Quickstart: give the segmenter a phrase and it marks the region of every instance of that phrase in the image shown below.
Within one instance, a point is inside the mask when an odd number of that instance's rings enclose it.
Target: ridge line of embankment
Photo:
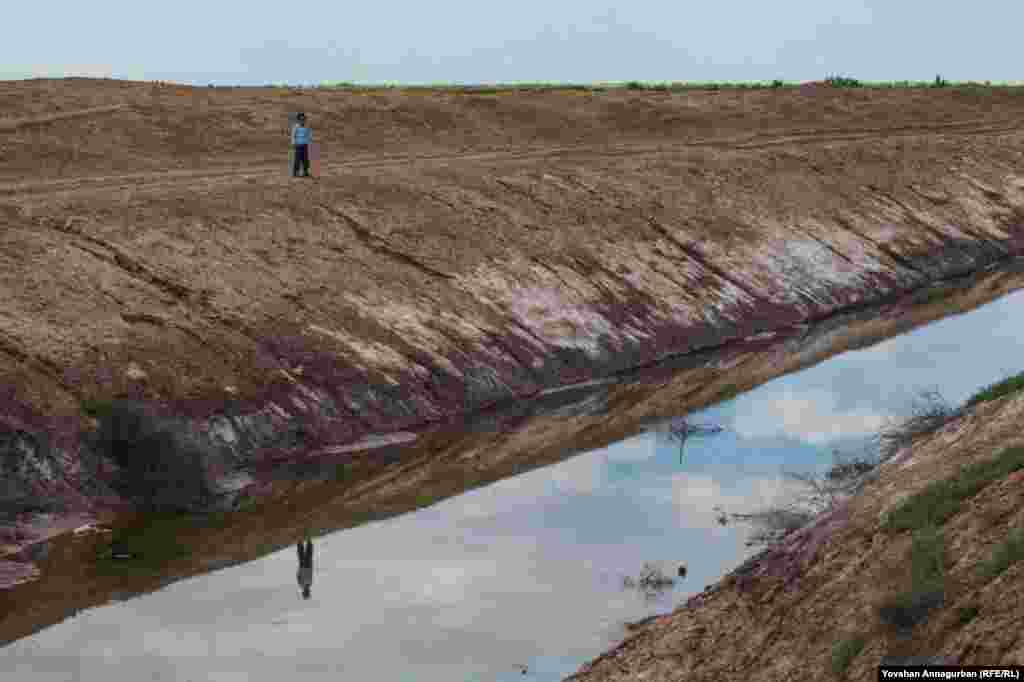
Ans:
[[[785,131],[770,135],[750,135],[730,138],[693,140],[655,145],[625,145],[615,146],[587,144],[550,148],[500,151],[359,157],[321,164],[324,170],[342,169],[379,168],[436,162],[470,161],[495,162],[528,160],[579,155],[589,158],[608,158],[681,153],[690,149],[720,149],[751,150],[787,145],[853,141],[922,135],[967,135],[1008,133],[1024,129],[1024,123],[1015,120],[997,121],[983,119],[930,125],[803,131]],[[57,180],[0,184],[0,196],[55,192],[68,193],[80,190],[119,189],[128,184],[134,189],[181,185],[197,180],[236,177],[240,179],[281,175],[281,163],[264,162],[259,164],[246,164],[242,170],[237,167],[196,171],[175,170],[159,173],[147,172]]]

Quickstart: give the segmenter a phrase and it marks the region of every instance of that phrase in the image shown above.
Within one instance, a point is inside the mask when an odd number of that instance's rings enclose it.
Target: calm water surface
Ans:
[[[891,417],[905,415],[914,389],[936,387],[955,405],[981,387],[1019,370],[1024,351],[1024,293],[1015,293],[970,313],[946,319],[867,349],[838,356],[813,368],[777,380],[696,416],[696,421],[722,424],[725,434],[689,440],[682,463],[677,445],[656,434],[646,434],[450,499],[420,512],[317,538],[312,599],[302,600],[295,578],[297,563],[294,547],[246,564],[173,584],[158,592],[88,611],[0,651],[0,674],[25,682],[80,680],[270,681],[287,680],[414,680],[426,682],[560,680],[625,636],[624,623],[669,610],[729,571],[748,555],[745,528],[716,525],[714,507],[750,512],[787,494],[788,484],[781,471],[827,468],[832,447],[855,446]],[[671,572],[684,561],[689,574],[655,602],[622,588],[623,575],[636,575],[645,561],[660,562]]]

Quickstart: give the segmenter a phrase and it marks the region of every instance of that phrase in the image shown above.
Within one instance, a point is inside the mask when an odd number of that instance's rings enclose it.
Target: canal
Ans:
[[[786,472],[822,472],[830,466],[832,450],[857,451],[892,420],[907,416],[921,390],[934,389],[955,406],[982,387],[1019,371],[1024,351],[1024,293],[1018,291],[964,314],[953,315],[859,350],[851,350],[686,416],[690,423],[721,426],[721,434],[690,437],[683,446],[657,425],[601,448],[449,498],[415,512],[314,538],[315,569],[310,599],[303,599],[296,580],[297,556],[294,546],[249,562],[175,582],[155,592],[89,609],[0,650],[0,673],[23,682],[58,680],[186,680],[218,682],[305,679],[460,681],[560,680],[626,636],[628,623],[674,608],[753,554],[748,526],[718,523],[719,509],[742,514],[789,500],[799,486]],[[675,581],[661,591],[645,591],[623,584],[648,564]],[[580,400],[592,411],[603,409],[598,395]]]

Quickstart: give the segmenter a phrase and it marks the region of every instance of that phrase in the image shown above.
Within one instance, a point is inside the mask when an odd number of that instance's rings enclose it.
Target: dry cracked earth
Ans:
[[[433,480],[432,494],[444,496],[572,453],[549,427],[534,429],[504,455],[442,461],[451,438],[433,430],[405,455],[396,448],[353,457],[353,442],[436,428],[464,415],[574,383],[606,378],[660,360],[788,334],[850,307],[873,303],[1011,260],[1024,251],[1024,94],[1008,89],[839,90],[818,85],[778,91],[657,92],[609,91],[348,91],[193,87],[87,79],[0,82],[0,452],[5,470],[0,499],[5,560],[1,560],[0,642],[22,636],[102,598],[111,587],[32,556],[32,544],[91,521],[128,518],[134,513],[112,480],[118,466],[92,451],[96,407],[129,399],[193,444],[229,510],[253,500],[246,517],[254,540],[226,552],[207,531],[195,531],[209,564],[249,558],[290,542],[310,510],[294,509],[296,484],[320,510],[318,529],[326,531],[409,508],[393,494]],[[287,114],[305,110],[322,151],[321,176],[313,180],[289,178]],[[294,469],[338,461],[358,472],[334,487],[294,482]],[[708,386],[741,383],[726,365],[701,369],[689,406],[715,398]],[[658,660],[657,680],[688,668],[678,647]],[[637,679],[611,670],[613,656],[580,679]],[[594,442],[629,429],[619,418],[591,437]],[[612,403],[636,405],[638,396],[625,387],[612,391]],[[207,564],[193,562],[166,574],[195,573]],[[51,556],[82,551],[63,539]],[[780,357],[762,376],[778,373],[790,362]],[[721,669],[715,679],[739,679],[740,670]],[[138,581],[137,590],[154,589],[156,578]]]

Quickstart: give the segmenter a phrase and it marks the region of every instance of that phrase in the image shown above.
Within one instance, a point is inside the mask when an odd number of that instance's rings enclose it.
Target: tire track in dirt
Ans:
[[[100,114],[113,113],[133,107],[129,104],[120,104],[56,113],[44,116],[6,120],[0,119],[0,132],[12,132],[22,128],[39,127],[69,119],[82,118]]]
[[[923,135],[988,135],[1013,132],[1024,129],[1024,122],[976,120],[929,125],[855,129],[793,131],[775,135],[749,135],[740,137],[670,143],[661,145],[637,145],[615,146],[581,145],[508,151],[379,156],[355,158],[323,165],[324,170],[383,168],[424,163],[505,161],[509,162],[570,156],[601,158],[677,154],[693,149],[752,150],[791,145],[854,141]],[[169,171],[157,174],[139,173],[0,185],[0,197],[95,192],[106,190],[150,190],[162,187],[185,186],[195,181],[224,179],[242,180],[281,175],[281,163],[276,162],[249,165],[243,171],[235,167],[216,170],[186,171]]]
[[[495,152],[417,156],[399,156],[338,162],[324,165],[325,169],[387,168],[420,163],[470,161],[519,161],[578,155],[587,158],[610,158],[636,156],[678,154],[690,149],[751,150],[798,144],[841,142],[932,134],[980,135],[1013,132],[1024,127],[1020,124],[1011,126],[965,129],[952,128],[902,130],[895,133],[853,133],[841,135],[791,134],[773,139],[747,138],[743,141],[697,141],[657,146],[605,147],[583,146],[556,148],[518,152]],[[190,180],[243,180],[278,175],[280,171],[277,162],[248,166],[244,172],[235,168],[216,171],[169,171],[154,179],[152,173],[117,176],[106,176],[40,183],[0,186],[0,196],[24,194],[26,189],[43,191],[31,193],[44,195],[52,193],[70,194],[108,190],[119,191],[156,189],[162,187],[187,186]],[[134,179],[140,180],[132,184],[124,184]]]
[[[205,290],[191,288],[160,273],[124,251],[121,247],[77,228],[73,219],[62,220],[49,218],[35,220],[36,225],[54,230],[80,241],[73,245],[118,268],[131,278],[146,283],[170,297],[173,302],[199,317],[207,324],[215,328],[219,325],[249,340],[255,348],[263,349],[265,345],[258,336],[253,334],[243,320],[225,314],[214,307],[209,300]],[[134,323],[144,322],[178,330],[208,346],[197,333],[182,325],[158,316],[140,314],[132,311],[125,311],[120,314],[125,322]]]
[[[341,219],[349,226],[364,245],[373,252],[380,253],[403,264],[408,265],[432,277],[451,280],[456,278],[455,275],[437,270],[423,263],[409,255],[394,248],[384,239],[370,230],[346,212],[326,204],[317,204],[330,214]]]
[[[32,352],[23,349],[16,339],[12,339],[6,332],[0,329],[0,353],[9,356],[17,362],[46,376],[68,394],[78,397],[79,393],[76,387],[65,378],[64,372],[57,363],[41,354]]]
[[[63,222],[53,219],[44,219],[40,222],[45,226],[105,250],[109,255],[105,260],[121,269],[130,276],[148,283],[178,301],[185,303],[194,297],[195,291],[158,273],[138,260],[133,258],[117,245],[89,234],[75,227],[76,221],[70,218]],[[90,250],[93,255],[100,257],[97,252]]]

